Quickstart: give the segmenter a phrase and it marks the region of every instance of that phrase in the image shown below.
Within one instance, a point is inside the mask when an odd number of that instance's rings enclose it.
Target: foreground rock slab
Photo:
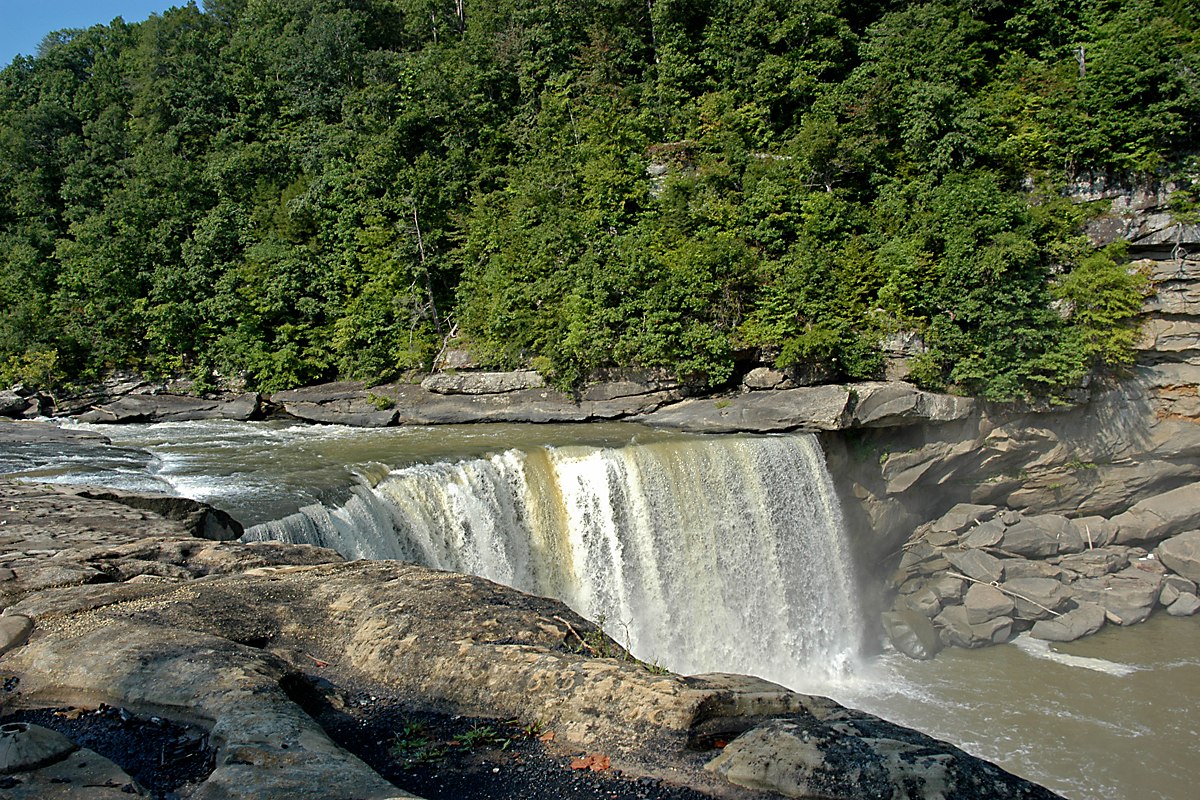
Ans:
[[[887,782],[904,797],[967,797],[986,778],[990,798],[1053,797],[1051,793],[942,743],[831,702],[742,675],[665,675],[630,658],[595,626],[555,600],[529,596],[482,579],[396,562],[344,562],[329,550],[292,545],[219,542],[181,536],[136,538],[136,520],[123,520],[110,545],[97,540],[96,531],[79,527],[37,534],[50,545],[41,556],[9,541],[0,567],[12,571],[0,597],[6,616],[23,615],[34,623],[27,640],[0,657],[0,668],[19,680],[19,693],[2,695],[2,703],[30,706],[103,700],[135,710],[206,722],[218,757],[211,776],[185,793],[190,799],[409,798],[331,740],[302,708],[316,697],[312,675],[334,685],[351,681],[385,688],[392,696],[448,713],[519,719],[555,730],[559,741],[610,757],[612,766],[633,774],[670,774],[677,783],[726,798],[791,795],[798,778],[771,778],[760,787],[744,778],[764,747],[772,750],[771,773],[791,777],[811,769],[811,751],[795,746],[795,730],[817,731],[822,776],[853,762],[859,773],[839,775],[822,797],[873,798]],[[72,517],[70,503],[122,515],[117,502],[65,495],[67,507],[41,518],[43,528]],[[0,483],[3,502],[29,488]],[[166,523],[149,517],[142,521],[160,535]],[[721,752],[716,739],[743,743]]]
[[[794,798],[964,798],[998,797],[1049,798],[1054,794],[1037,786],[1015,787],[1012,777],[993,765],[954,757],[946,752],[944,743],[877,718],[844,708],[824,714],[768,721],[730,743],[706,768],[738,785],[777,793]]]

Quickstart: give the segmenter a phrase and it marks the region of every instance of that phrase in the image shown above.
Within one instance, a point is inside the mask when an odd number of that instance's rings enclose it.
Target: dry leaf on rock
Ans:
[[[570,768],[576,770],[589,769],[593,771],[603,771],[610,768],[610,760],[607,756],[596,754],[592,754],[582,758],[576,758],[571,761]]]

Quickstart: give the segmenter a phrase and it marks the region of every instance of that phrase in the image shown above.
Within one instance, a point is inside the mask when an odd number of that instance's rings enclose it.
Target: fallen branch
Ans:
[[[320,659],[314,657],[308,654],[303,654],[307,657],[314,661],[319,668],[322,668],[330,666],[330,662],[324,661]]]
[[[967,580],[979,584],[991,586],[997,589],[1003,593],[1025,601],[1055,616],[1062,616],[1062,612],[1057,612],[1017,592],[1002,587],[996,582],[990,582],[979,580],[963,574],[951,572],[946,572],[948,576]]]
[[[575,636],[581,644],[595,655],[599,656],[600,654],[598,650],[587,642],[574,628],[568,621],[558,616],[554,616],[553,620],[560,622],[566,626],[569,632]]]

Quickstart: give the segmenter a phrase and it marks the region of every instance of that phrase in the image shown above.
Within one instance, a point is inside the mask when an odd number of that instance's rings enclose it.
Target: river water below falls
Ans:
[[[893,652],[861,657],[862,613],[856,606],[837,505],[814,437],[696,437],[619,424],[546,426],[492,425],[368,430],[271,422],[206,422],[94,427],[115,445],[104,449],[0,444],[0,473],[33,480],[99,484],[180,494],[222,506],[260,536],[286,536],[336,546],[351,556],[410,558],[437,567],[472,571],[529,591],[556,595],[590,618],[604,617],[608,632],[642,658],[684,673],[717,670],[756,673],[801,691],[820,693],[947,740],[1074,799],[1192,798],[1199,783],[1200,623],[1158,615],[1131,629],[1109,629],[1081,642],[1051,647],[1029,640],[978,651],[947,650],[931,662],[912,662]]]

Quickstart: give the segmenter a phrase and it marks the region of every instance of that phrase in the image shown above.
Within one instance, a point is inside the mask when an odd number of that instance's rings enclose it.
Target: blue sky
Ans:
[[[143,21],[154,13],[160,13],[170,7],[186,5],[187,0],[0,0],[0,67],[7,66],[19,54],[34,55],[40,42],[47,33],[66,28],[87,28],[97,24],[106,24],[119,15],[127,22]]]

